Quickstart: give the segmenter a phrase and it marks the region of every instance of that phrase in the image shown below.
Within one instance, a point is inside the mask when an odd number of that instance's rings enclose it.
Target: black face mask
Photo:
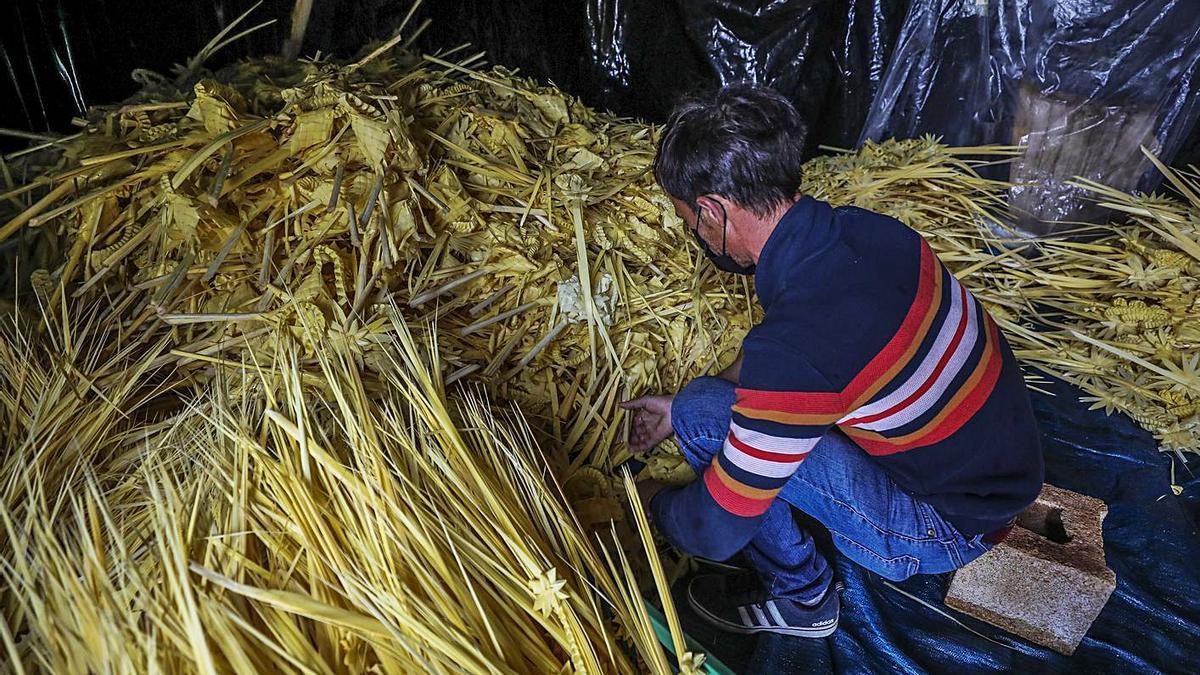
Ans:
[[[727,215],[722,204],[723,219],[722,232],[722,252],[718,253],[712,250],[699,234],[700,217],[702,219],[702,211],[697,207],[697,224],[695,228],[688,228],[706,255],[719,270],[735,274],[748,275],[754,274],[756,268],[755,264],[741,265],[726,253],[726,241]]]

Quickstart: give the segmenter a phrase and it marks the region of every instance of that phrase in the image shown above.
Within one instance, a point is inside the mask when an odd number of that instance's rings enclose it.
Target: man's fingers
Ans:
[[[669,422],[659,419],[651,421],[648,415],[640,415],[631,430],[629,445],[631,451],[638,453],[646,451],[671,437],[673,430]]]
[[[623,409],[632,411],[633,417],[630,429],[629,450],[639,453],[648,450],[670,437],[673,432],[668,414],[673,397],[661,395],[647,395],[617,404]]]
[[[638,426],[647,427],[657,426],[661,417],[660,415],[646,409],[639,409],[634,415],[634,424]]]
[[[648,449],[654,445],[651,441],[651,435],[649,429],[644,426],[638,426],[631,435],[630,444],[630,449],[635,452],[641,452]]]
[[[671,406],[672,398],[668,396],[660,395],[645,397],[642,406],[644,409],[659,415],[665,416],[669,411]]]
[[[670,404],[672,396],[658,394],[638,397],[627,401],[619,402],[619,406],[627,410],[640,409],[645,409],[658,410]]]

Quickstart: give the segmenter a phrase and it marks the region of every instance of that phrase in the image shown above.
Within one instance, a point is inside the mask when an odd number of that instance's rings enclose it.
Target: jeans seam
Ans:
[[[947,553],[954,565],[955,569],[961,568],[964,565],[962,555],[956,542],[945,542],[945,546],[947,550]]]
[[[919,567],[920,559],[915,556],[907,554],[902,554],[892,558],[888,558],[883,556],[877,552],[856,541],[840,531],[830,530],[830,532],[838,537],[846,543],[851,545],[884,565],[895,564],[899,561],[907,564],[908,576],[910,576],[916,572],[913,568],[915,562]]]
[[[897,538],[916,543],[924,543],[937,542],[938,538],[915,538],[902,533],[882,528],[861,512],[849,504],[828,493],[807,480],[794,476],[827,499],[857,516],[874,529],[878,534]],[[924,513],[920,517],[925,520]]]
[[[699,442],[721,442],[723,438],[710,436],[705,434],[701,434],[690,436],[684,436],[675,430],[676,435],[680,448],[683,452],[685,460],[695,459],[697,464],[703,465],[706,461],[710,463],[715,460],[716,455],[720,454],[720,450],[705,458],[706,453],[700,453],[696,452],[689,447]]]
[[[926,524],[927,532],[935,532],[934,539],[945,544],[953,543],[957,544],[958,540],[954,535],[957,530],[943,519],[937,513],[935,508],[926,502],[921,501],[914,498],[918,509],[921,513],[922,517]],[[939,526],[936,520],[941,520],[942,524]]]

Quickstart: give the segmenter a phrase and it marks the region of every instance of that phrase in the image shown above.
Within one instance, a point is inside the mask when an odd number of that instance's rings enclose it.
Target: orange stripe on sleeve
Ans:
[[[727,474],[721,466],[719,460],[714,460],[704,474],[703,479],[710,495],[724,510],[741,517],[753,517],[765,513],[780,490],[766,490],[755,488],[739,483]]]
[[[868,401],[902,369],[906,366],[927,335],[931,324],[940,307],[943,294],[943,270],[928,245],[921,240],[921,270],[917,293],[909,312],[898,331],[888,343],[854,379],[845,389],[845,395],[853,402],[849,409],[853,410]]]
[[[997,327],[993,321],[987,320],[987,344],[973,372],[937,415],[921,428],[902,436],[888,438],[876,432],[846,426],[842,430],[849,436],[877,455],[894,453],[941,440],[960,427],[982,406],[993,389],[1003,363],[1002,355],[996,347],[998,343]]]

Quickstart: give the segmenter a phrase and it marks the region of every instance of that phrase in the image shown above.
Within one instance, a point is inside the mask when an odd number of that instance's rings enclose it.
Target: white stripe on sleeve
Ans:
[[[968,326],[962,339],[946,366],[932,386],[917,399],[894,414],[871,423],[855,425],[860,428],[876,431],[883,431],[900,427],[916,419],[931,409],[947,390],[951,382],[964,366],[976,344],[979,333],[979,324],[977,320],[974,301],[969,301]]]
[[[881,413],[902,402],[928,380],[936,365],[945,353],[962,320],[963,305],[962,301],[963,291],[956,281],[952,281],[949,291],[951,295],[951,306],[939,330],[936,340],[918,367],[903,384],[886,396],[876,401],[862,406],[838,421],[844,422]]]

